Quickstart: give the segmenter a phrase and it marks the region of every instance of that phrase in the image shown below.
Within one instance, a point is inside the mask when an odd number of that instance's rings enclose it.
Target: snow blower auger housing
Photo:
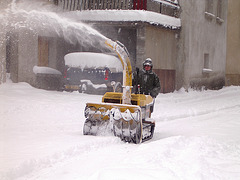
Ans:
[[[123,66],[123,93],[113,92],[107,92],[102,98],[102,103],[86,103],[85,114],[86,119],[83,130],[83,135],[100,135],[107,132],[113,133],[116,136],[120,137],[123,141],[136,143],[137,144],[148,140],[152,138],[154,131],[155,126],[155,122],[149,120],[150,117],[153,110],[153,99],[150,95],[136,94],[131,94],[132,78],[132,69],[127,50],[121,43],[108,40],[107,39],[106,44],[114,50],[118,55],[121,62]]]

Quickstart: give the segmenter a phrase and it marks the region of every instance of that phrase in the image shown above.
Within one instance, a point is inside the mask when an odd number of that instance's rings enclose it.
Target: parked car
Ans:
[[[64,90],[69,91],[76,91],[83,92],[91,94],[103,94],[108,91],[113,91],[113,82],[114,80],[117,91],[121,91],[122,78],[122,65],[120,60],[115,56],[107,54],[100,53],[80,52],[76,52],[74,53],[70,53],[65,55],[64,59],[65,63],[64,82]]]

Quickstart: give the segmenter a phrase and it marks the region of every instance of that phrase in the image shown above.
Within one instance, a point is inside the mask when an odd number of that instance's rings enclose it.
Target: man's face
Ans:
[[[147,65],[146,66],[145,64],[144,69],[147,71],[151,70],[151,66]]]

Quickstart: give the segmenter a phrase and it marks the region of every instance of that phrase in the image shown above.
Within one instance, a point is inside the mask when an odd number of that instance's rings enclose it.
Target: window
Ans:
[[[206,53],[204,55],[204,66],[202,71],[203,73],[207,73],[207,74],[213,71],[212,70],[211,68],[210,70],[210,64],[209,55],[210,54]]]
[[[222,0],[218,0],[217,9],[217,22],[219,23],[223,23],[223,1]]]
[[[209,13],[213,14],[213,0],[204,0],[206,1],[205,6],[205,11]]]
[[[216,17],[215,16],[213,13],[213,0],[205,0],[205,17],[209,20],[211,20]]]
[[[209,54],[204,54],[204,69],[209,69]]]
[[[218,0],[217,9],[217,17],[222,18],[222,0]]]

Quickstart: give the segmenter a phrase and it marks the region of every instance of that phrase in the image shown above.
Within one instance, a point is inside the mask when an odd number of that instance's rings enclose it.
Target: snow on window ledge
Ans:
[[[48,67],[46,67],[34,66],[33,69],[34,74],[48,74],[57,75],[61,75],[63,74],[59,71],[55,69]]]
[[[205,73],[210,73],[214,71],[212,69],[204,68],[203,68],[202,72]]]
[[[224,21],[222,18],[218,17],[216,17],[216,21],[220,24],[222,24]]]
[[[215,15],[209,12],[205,12],[205,17],[212,20],[214,17],[215,19]]]

